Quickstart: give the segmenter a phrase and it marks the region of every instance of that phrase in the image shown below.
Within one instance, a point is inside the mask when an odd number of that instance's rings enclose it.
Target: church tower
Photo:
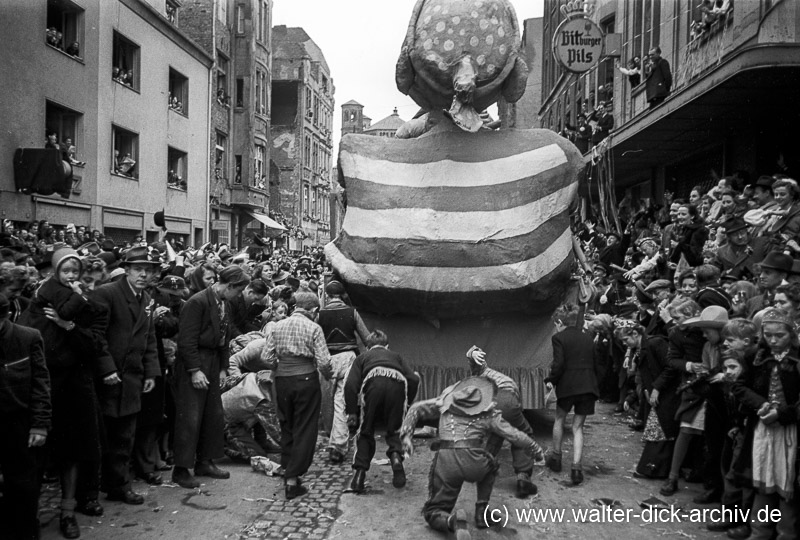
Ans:
[[[349,133],[363,133],[364,129],[363,105],[362,105],[352,99],[342,105],[342,136]]]

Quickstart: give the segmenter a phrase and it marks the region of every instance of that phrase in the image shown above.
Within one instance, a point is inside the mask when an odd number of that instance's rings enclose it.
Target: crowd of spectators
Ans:
[[[724,21],[733,7],[733,0],[703,0],[700,5],[700,17],[692,22],[690,26],[690,30],[692,39],[701,39],[705,36],[711,33],[717,24]]]
[[[185,113],[183,104],[181,100],[176,97],[178,96],[172,96],[170,92],[168,99],[169,108],[180,113]]]
[[[38,329],[44,345],[31,361],[47,367],[51,415],[33,417],[31,446],[45,445],[41,456],[35,447],[26,451],[42,459],[25,469],[38,476],[25,489],[41,481],[60,482],[62,496],[60,530],[65,538],[76,538],[81,534],[75,512],[97,517],[103,514],[99,493],[128,504],[142,504],[144,498],[131,490],[128,469],[149,484],[163,483],[161,472],[177,464],[176,475],[186,463],[185,417],[176,427],[175,412],[197,406],[181,401],[197,397],[182,387],[176,371],[194,373],[187,363],[189,346],[181,338],[190,315],[181,312],[186,304],[196,311],[198,298],[188,305],[189,298],[203,291],[224,300],[222,339],[209,346],[216,350],[224,343],[224,360],[231,356],[230,376],[211,385],[225,404],[218,435],[229,458],[246,462],[280,450],[280,427],[271,391],[272,379],[268,371],[253,371],[240,353],[252,340],[265,337],[265,328],[292,315],[296,293],[322,297],[325,277],[330,269],[320,248],[305,256],[290,255],[284,250],[271,251],[259,236],[249,248],[235,253],[228,245],[205,245],[196,249],[161,239],[148,245],[140,237],[122,246],[83,226],[52,227],[45,219],[22,227],[5,219],[0,238],[0,334],[8,324]],[[4,454],[5,500],[12,501],[25,516],[14,522],[23,530],[36,529],[35,516],[28,521],[37,498],[23,488],[16,470],[8,466],[11,454]],[[121,312],[115,295],[132,290],[130,303],[138,294],[143,316],[152,317],[154,342],[149,341],[147,325],[132,324],[130,337],[122,327],[131,313],[123,296]],[[194,450],[188,450],[196,476],[228,477],[214,465],[201,444],[194,464]],[[184,460],[174,460],[176,436],[182,442]],[[4,393],[0,402],[0,417],[9,413]],[[135,356],[141,354],[142,373],[132,368]],[[131,444],[126,458],[125,440]]]
[[[115,66],[112,69],[112,80],[129,87],[133,88],[134,82],[134,75],[132,69],[125,69],[121,67]]]
[[[800,190],[796,181],[783,175],[763,176],[748,184],[746,173],[721,179],[709,192],[695,186],[684,200],[667,195],[663,208],[645,204],[634,211],[623,203],[623,233],[582,222],[575,231],[586,256],[583,295],[588,330],[593,334],[601,398],[617,404],[617,413],[631,413],[631,428],[643,432],[644,449],[635,471],[638,477],[666,479],[659,492],[666,497],[675,494],[683,480],[704,482],[705,492],[694,500],[698,505],[718,502],[755,513],[767,505],[782,510],[777,536],[791,531],[799,516],[796,495],[797,422],[800,415],[800,243]],[[769,538],[776,524],[727,521],[708,525],[711,530],[727,530],[730,538]]]
[[[613,108],[612,104],[601,101],[594,110],[589,111],[585,103],[577,119],[577,126],[567,122],[564,132],[561,134],[575,144],[582,153],[586,153],[590,149],[599,144],[606,138],[614,127],[614,118],[612,112]]]
[[[58,31],[55,27],[50,27],[46,29],[46,41],[48,45],[63,51],[67,54],[76,58],[80,58],[80,44],[76,41],[74,41],[65,46],[62,32]]]

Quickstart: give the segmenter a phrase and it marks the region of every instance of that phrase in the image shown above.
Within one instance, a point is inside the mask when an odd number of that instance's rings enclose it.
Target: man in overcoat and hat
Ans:
[[[499,464],[486,448],[490,435],[495,434],[509,441],[513,447],[528,449],[532,454],[538,447],[532,439],[506,422],[495,405],[497,385],[489,378],[473,376],[445,389],[438,398],[414,403],[407,413],[400,432],[405,452],[412,456],[414,449],[411,437],[418,421],[439,419],[439,439],[429,476],[429,498],[424,505],[423,514],[430,527],[441,532],[454,532],[459,540],[470,539],[464,510],[453,511],[464,482],[476,483],[477,497],[474,520],[478,528],[488,528],[491,517],[487,510]]]
[[[103,371],[103,376],[98,395],[105,426],[107,442],[103,457],[102,483],[109,500],[116,500],[131,504],[143,504],[145,498],[131,489],[130,466],[136,428],[137,415],[141,408],[141,396],[155,388],[155,378],[161,374],[157,353],[152,299],[145,289],[160,264],[149,259],[146,247],[133,247],[125,253],[120,264],[125,269],[125,278],[96,288],[95,300],[104,306],[108,313],[107,325],[101,332],[106,341],[105,354],[98,359]]]
[[[793,268],[793,261],[792,257],[780,252],[773,251],[767,255],[760,265],[760,273],[757,284],[762,294],[749,299],[746,305],[746,310],[748,318],[752,319],[753,315],[764,308],[772,304],[776,289],[787,279]]]
[[[175,465],[172,476],[173,481],[184,488],[193,489],[201,486],[195,476],[204,476],[219,479],[227,479],[231,474],[218,468],[212,460],[224,457],[224,418],[221,397],[220,372],[228,367],[231,328],[230,301],[242,292],[251,280],[240,266],[233,265],[221,271],[217,282],[192,296],[181,309],[178,336],[178,352],[175,367],[175,391],[176,413],[174,443]],[[189,471],[190,467],[194,469],[194,476]]]
[[[741,280],[748,280],[757,275],[755,265],[763,260],[766,252],[765,247],[766,239],[762,237],[752,238],[748,230],[748,226],[742,218],[734,217],[728,219],[722,223],[727,239],[727,243],[716,251],[712,264],[718,267],[724,275],[729,275]]]

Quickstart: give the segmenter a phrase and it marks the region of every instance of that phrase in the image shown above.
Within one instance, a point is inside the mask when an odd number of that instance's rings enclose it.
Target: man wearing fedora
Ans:
[[[526,449],[530,453],[535,452],[538,447],[532,439],[505,421],[496,406],[497,385],[490,378],[471,376],[445,389],[439,397],[415,403],[409,408],[400,431],[403,448],[408,455],[414,455],[412,435],[418,422],[422,420],[439,420],[439,440],[432,448],[436,450],[429,476],[429,497],[423,507],[424,518],[432,529],[443,532],[455,532],[458,539],[470,539],[466,521],[466,513],[461,509],[453,511],[464,482],[475,483],[477,489],[474,519],[477,528],[489,528],[487,510],[499,464],[486,447],[491,435],[497,435],[509,441],[514,448]]]
[[[792,257],[780,252],[773,251],[767,254],[767,255],[760,265],[760,272],[757,284],[762,294],[749,299],[746,305],[746,311],[750,320],[759,311],[772,304],[776,289],[786,280],[792,271],[793,263]]]
[[[724,275],[729,275],[739,280],[748,280],[757,275],[755,265],[762,261],[766,253],[765,248],[766,238],[751,238],[747,225],[743,219],[738,217],[733,217],[723,222],[727,243],[716,251],[712,264],[718,267]]]
[[[95,300],[104,306],[108,312],[107,324],[101,333],[105,339],[108,358],[99,358],[100,365],[114,365],[117,370],[104,374],[98,395],[106,432],[106,446],[103,457],[102,483],[110,500],[116,500],[131,504],[143,504],[145,498],[131,489],[130,465],[136,429],[137,415],[141,409],[141,394],[151,392],[155,385],[155,378],[161,375],[157,352],[152,300],[145,289],[160,265],[150,259],[146,247],[134,247],[125,252],[120,265],[125,269],[125,278],[99,287],[95,292]]]

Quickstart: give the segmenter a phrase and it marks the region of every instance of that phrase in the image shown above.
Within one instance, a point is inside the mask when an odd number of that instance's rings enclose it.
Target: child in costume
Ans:
[[[488,528],[487,510],[499,463],[486,448],[490,436],[497,435],[510,441],[513,447],[527,449],[531,453],[540,450],[533,440],[504,420],[495,403],[497,386],[492,380],[485,377],[469,377],[444,390],[438,398],[415,403],[409,409],[400,432],[405,452],[412,456],[414,450],[411,437],[418,421],[438,418],[440,441],[433,447],[436,451],[429,476],[429,498],[423,508],[423,516],[432,529],[444,532],[455,532],[457,540],[466,540],[470,538],[466,523],[466,513],[461,509],[453,511],[464,482],[477,483],[477,501],[475,507],[475,523],[478,528]]]

